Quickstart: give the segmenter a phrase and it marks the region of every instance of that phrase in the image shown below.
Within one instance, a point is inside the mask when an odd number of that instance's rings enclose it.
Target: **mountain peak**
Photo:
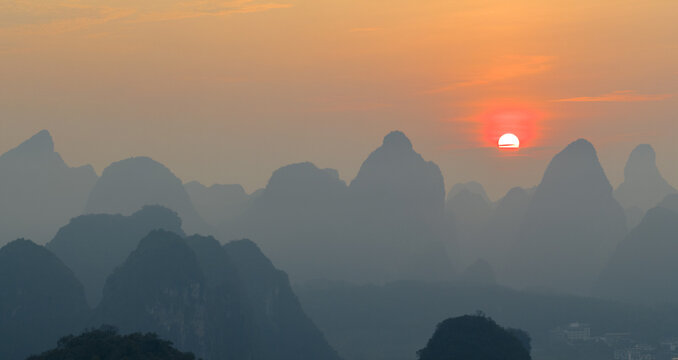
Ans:
[[[449,201],[457,195],[463,191],[467,191],[473,194],[479,195],[485,202],[489,203],[491,202],[488,197],[484,188],[483,185],[475,181],[471,181],[464,183],[458,183],[453,186],[450,189],[447,196],[447,201]]]
[[[26,251],[33,251],[40,248],[40,246],[36,244],[32,241],[24,238],[19,238],[8,243],[0,249],[0,253],[4,252],[5,253],[9,253],[15,255],[18,253]]]
[[[600,164],[595,147],[588,141],[584,139],[578,139],[570,144],[560,152],[554,156],[552,160],[548,166],[541,183],[538,188],[537,192],[542,192],[547,188],[555,189],[561,187],[569,189],[576,192],[583,191],[588,191],[595,194],[597,189],[601,192],[597,194],[604,197],[611,192],[612,188]]]
[[[191,233],[207,231],[205,222],[197,213],[181,180],[164,165],[148,157],[132,157],[113,163],[105,168],[91,191],[85,207],[85,213],[102,213],[130,215],[146,205],[162,205],[178,213],[182,220],[187,232]]]
[[[656,164],[656,154],[652,146],[648,144],[639,144],[631,153],[625,167],[624,174],[626,178],[630,178],[641,175],[651,175],[646,172],[651,171],[653,175],[658,175],[658,170]]]
[[[640,144],[631,152],[631,157],[636,156],[641,156],[647,159],[654,161],[656,156],[655,152],[653,148],[650,144]]]
[[[615,191],[615,196],[620,203],[626,208],[638,207],[640,210],[645,211],[657,205],[663,198],[672,193],[676,193],[676,189],[669,184],[662,176],[656,162],[656,154],[651,145],[645,144],[640,144],[630,154],[624,170],[624,181]]]
[[[272,175],[267,186],[266,190],[269,194],[274,193],[278,196],[283,196],[307,194],[314,189],[318,194],[325,193],[331,189],[339,191],[345,188],[345,184],[338,176],[338,171],[331,169],[320,169],[310,162],[301,162],[303,163],[290,164],[276,170]]]
[[[382,146],[385,147],[395,148],[412,149],[412,144],[408,138],[403,132],[399,131],[392,131],[384,137]]]
[[[560,154],[569,154],[583,156],[597,156],[596,150],[592,143],[585,139],[581,138],[569,144]]]
[[[529,337],[524,331],[520,330],[503,328],[490,318],[481,313],[477,315],[467,315],[448,319],[438,324],[434,333],[425,347],[417,352],[419,360],[448,359],[499,359],[530,360],[530,352]],[[520,339],[529,338],[526,340]]]
[[[42,130],[30,138],[22,143],[14,149],[18,152],[25,153],[50,152],[54,152],[54,143],[50,133],[46,130]]]
[[[532,198],[519,231],[518,245],[514,250],[514,262],[521,265],[515,267],[513,275],[514,286],[527,287],[538,287],[549,286],[556,290],[584,294],[592,287],[591,279],[599,273],[608,255],[626,233],[625,215],[622,208],[612,195],[612,188],[598,159],[595,148],[590,142],[581,139],[572,143],[554,157],[548,166],[543,178]],[[575,268],[571,267],[574,263],[579,265]]]
[[[269,184],[274,183],[280,179],[278,178],[286,178],[305,177],[311,175],[316,175],[321,172],[313,163],[309,162],[301,162],[287,165],[275,170],[269,180]],[[289,179],[292,180],[299,180],[297,179]]]

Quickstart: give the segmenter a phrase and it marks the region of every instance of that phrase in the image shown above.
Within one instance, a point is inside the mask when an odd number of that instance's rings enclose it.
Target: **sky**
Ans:
[[[352,180],[366,156],[381,144],[382,137],[392,130],[404,131],[424,158],[438,163],[449,187],[458,182],[480,180],[495,200],[513,186],[536,186],[551,157],[574,139],[585,137],[595,145],[612,185],[622,182],[624,164],[631,150],[640,142],[654,145],[662,174],[676,187],[678,181],[678,0],[625,1],[440,0],[182,0],[109,1],[87,0],[0,0],[0,152],[5,152],[43,128],[51,131],[58,150],[70,166],[92,164],[99,173],[111,162],[132,156],[147,155],[165,164],[184,181],[198,180],[204,183],[240,183],[250,192],[264,186],[275,169],[293,162],[310,161],[322,168],[337,168],[345,181]],[[520,136],[521,151],[498,150],[495,142],[504,131]]]

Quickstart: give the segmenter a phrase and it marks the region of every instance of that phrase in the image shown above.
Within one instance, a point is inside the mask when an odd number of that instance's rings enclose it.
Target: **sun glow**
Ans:
[[[539,145],[542,122],[546,115],[537,105],[530,103],[524,103],[515,101],[510,103],[498,103],[487,106],[486,110],[475,116],[474,119],[479,125],[478,132],[478,139],[480,144],[485,147],[506,150],[514,150],[534,147]],[[511,151],[506,151],[507,155]]]
[[[517,149],[520,147],[520,143],[519,138],[515,135],[511,133],[506,133],[499,138],[498,143],[498,147],[501,149]]]

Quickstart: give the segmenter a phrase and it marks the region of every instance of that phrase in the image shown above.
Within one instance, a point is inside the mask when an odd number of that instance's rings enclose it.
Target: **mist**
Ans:
[[[446,185],[440,167],[420,153],[404,132],[392,130],[364,160],[355,178],[345,183],[337,170],[320,168],[310,162],[283,165],[272,173],[266,186],[248,194],[240,184],[205,185],[181,180],[168,167],[146,156],[112,162],[98,177],[90,167],[70,168],[57,152],[50,133],[43,130],[0,157],[2,219],[0,269],[3,293],[0,351],[3,358],[20,359],[49,349],[62,336],[99,328],[98,332],[82,333],[83,340],[104,335],[117,341],[143,340],[116,335],[151,332],[201,359],[422,359],[447,350],[435,346],[441,341],[471,341],[447,339],[445,334],[469,334],[467,327],[486,326],[487,346],[518,352],[534,359],[615,359],[614,354],[644,354],[661,360],[673,355],[670,340],[675,337],[678,288],[672,279],[677,269],[672,255],[677,249],[678,191],[663,178],[652,145],[640,144],[629,154],[622,184],[613,189],[592,142],[579,138],[560,150],[543,170],[542,180],[530,187],[514,187],[494,202],[479,181]],[[460,355],[474,353],[459,344]]]
[[[164,0],[160,1],[8,0],[0,3],[0,360],[678,360],[678,45],[678,1],[390,0]]]

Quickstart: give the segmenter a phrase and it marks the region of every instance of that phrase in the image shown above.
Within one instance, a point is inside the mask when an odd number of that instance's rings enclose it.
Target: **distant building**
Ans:
[[[656,347],[646,344],[638,344],[626,349],[615,349],[614,354],[614,360],[657,360],[656,351]]]
[[[591,328],[589,324],[584,323],[574,322],[575,323],[570,323],[567,327],[562,330],[566,338],[570,341],[587,341],[591,340]]]
[[[639,342],[628,332],[606,333],[600,336],[593,337],[591,334],[591,327],[588,323],[574,322],[566,326],[553,329],[550,333],[552,342],[561,343],[565,343],[572,347],[587,346],[594,343],[602,343],[611,350],[614,360],[678,360],[678,338],[670,338],[665,340],[660,343],[650,344]]]
[[[573,342],[590,341],[594,339],[591,336],[591,328],[589,324],[577,322],[573,322],[564,327],[559,327],[555,329],[551,330],[551,340],[555,342],[566,342],[571,343]]]
[[[660,343],[660,347],[663,349],[668,351],[672,353],[677,352],[678,352],[678,338],[675,338],[671,339],[665,340]]]
[[[614,349],[627,348],[633,345],[634,343],[631,337],[631,334],[627,332],[620,332],[616,333],[606,333],[601,337],[604,342],[610,347]]]
[[[665,340],[660,343],[660,347],[663,358],[673,360],[678,360],[678,338],[671,339]]]

